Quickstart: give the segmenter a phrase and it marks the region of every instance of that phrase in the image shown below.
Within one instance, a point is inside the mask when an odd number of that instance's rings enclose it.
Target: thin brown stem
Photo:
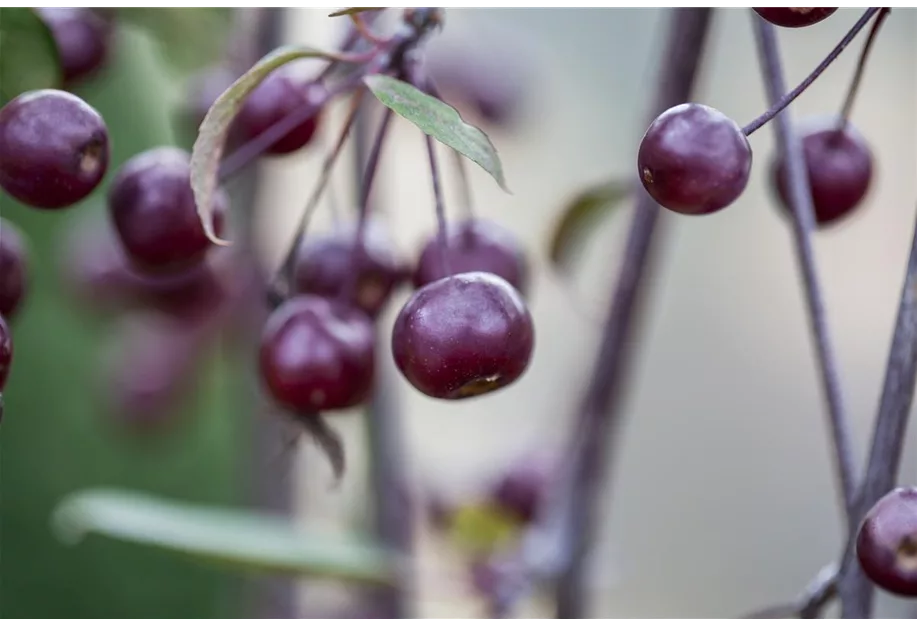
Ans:
[[[860,55],[855,72],[854,76],[849,87],[840,115],[840,128],[842,129],[847,123],[850,117],[852,109],[873,44],[884,21],[890,13],[891,8],[881,8],[878,15],[872,25]]]
[[[876,8],[868,8],[858,21],[820,64],[795,88],[781,97],[767,111],[744,127],[743,131],[747,137],[772,119],[807,89],[834,61],[880,9]],[[760,16],[755,16],[757,20],[764,21]]]
[[[828,417],[833,446],[835,471],[849,528],[855,522],[854,507],[856,472],[853,459],[851,429],[844,407],[835,353],[829,329],[822,290],[819,280],[810,236],[814,228],[814,213],[812,197],[801,139],[793,131],[789,111],[784,109],[776,118],[776,134],[778,149],[785,158],[788,176],[789,200],[792,208],[796,253],[805,288],[809,319],[818,360],[822,390],[828,406]],[[756,35],[767,94],[771,101],[778,102],[785,89],[785,81],[776,38],[776,28],[765,20],[755,19]]]

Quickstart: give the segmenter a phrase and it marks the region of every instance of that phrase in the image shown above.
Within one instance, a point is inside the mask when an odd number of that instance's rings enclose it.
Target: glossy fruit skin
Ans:
[[[454,224],[449,223],[446,242],[446,259],[452,274],[471,272],[490,272],[506,280],[521,293],[526,293],[529,271],[523,247],[513,233],[495,222],[481,219],[470,219]],[[438,236],[434,234],[422,249],[413,276],[414,286],[418,288],[447,276]]]
[[[675,212],[688,215],[700,215],[713,213],[727,207],[739,197],[747,185],[752,163],[752,152],[746,136],[735,122],[717,110],[702,104],[690,103],[672,107],[657,117],[647,130],[638,152],[638,175],[646,190],[658,204]]]
[[[16,226],[7,220],[0,218],[0,315],[11,321],[28,290],[27,263],[27,249],[24,238]]]
[[[49,89],[26,92],[13,99],[0,110],[0,186],[13,197],[30,206],[43,209],[58,209],[72,205],[88,196],[98,185],[106,173],[109,157],[109,142],[106,124],[98,112],[78,97],[63,91]]]
[[[109,189],[108,202],[110,216],[126,253],[137,268],[150,273],[171,273],[184,271],[202,262],[212,245],[201,224],[190,183],[190,155],[185,151],[171,147],[158,147],[137,155],[126,162],[118,172]],[[213,214],[216,233],[221,233],[229,202],[226,194],[220,190],[215,197]]]
[[[112,37],[112,24],[91,9],[81,8],[48,7],[37,9],[42,19],[50,29],[56,44],[62,67],[64,83],[69,86],[88,79],[97,73],[108,62]]]
[[[859,562],[864,572],[876,585],[894,594],[910,597],[917,597],[917,487],[899,487],[882,497],[866,515],[857,534],[856,551]]]
[[[0,316],[0,393],[4,390],[11,367],[13,355],[13,344],[12,335],[7,322],[4,317]],[[0,410],[1,415],[3,410]]]
[[[350,408],[365,402],[371,393],[375,368],[375,335],[372,320],[359,310],[319,296],[301,295],[289,299],[271,314],[263,331],[259,354],[260,375],[267,389],[278,404],[294,412],[307,413]]]
[[[535,334],[532,318],[519,292],[502,278],[490,273],[463,273],[435,281],[416,291],[402,308],[394,324],[392,335],[392,348],[396,365],[408,381],[421,392],[433,398],[455,400],[495,391],[516,381],[526,371],[533,352]]]
[[[873,174],[873,155],[864,137],[849,123],[840,130],[837,119],[812,119],[801,127],[803,147],[812,194],[813,207],[817,223],[822,226],[834,223],[851,214],[852,210],[859,206],[869,191]],[[785,164],[782,155],[778,155],[772,167],[772,178],[783,208],[789,212],[789,191]]]
[[[322,85],[315,83],[306,83],[298,80],[281,71],[275,71],[267,76],[247,97],[235,121],[239,137],[246,141],[253,139],[281,120],[295,111],[312,103],[319,105],[325,102],[328,92]],[[309,143],[318,127],[319,117],[318,109],[316,114],[297,126],[266,150],[266,154],[283,155],[297,151]]]
[[[822,21],[836,12],[837,8],[781,8],[772,7],[768,8],[754,8],[754,11],[764,19],[773,24],[778,26],[791,28],[806,27]]]
[[[297,293],[319,295],[331,298],[343,297],[345,291],[351,290],[353,272],[357,271],[357,281],[352,302],[371,317],[376,317],[387,303],[391,295],[404,278],[404,267],[386,230],[378,222],[369,222],[365,227],[363,252],[354,259],[353,254],[356,225],[341,227],[328,234],[305,238],[297,251],[294,268],[293,282]]]

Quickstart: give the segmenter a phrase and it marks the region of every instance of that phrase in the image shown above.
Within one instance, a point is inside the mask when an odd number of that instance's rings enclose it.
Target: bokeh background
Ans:
[[[660,256],[625,406],[626,426],[605,493],[603,529],[592,555],[592,615],[604,617],[727,617],[794,597],[819,568],[833,559],[842,539],[821,396],[789,224],[778,209],[766,176],[775,146],[769,126],[753,135],[754,171],[746,192],[730,209],[701,219],[664,215]],[[60,278],[61,238],[87,214],[103,211],[102,193],[60,216],[27,210],[0,195],[0,213],[27,232],[32,246],[32,292],[15,325],[16,359],[9,383],[0,446],[0,612],[6,617],[209,617],[247,614],[243,578],[169,554],[95,538],[64,548],[51,533],[47,517],[60,498],[78,488],[114,484],[201,503],[247,504],[256,477],[292,483],[294,513],[305,522],[334,529],[367,524],[365,439],[358,413],[333,417],[345,437],[351,464],[342,486],[330,490],[331,472],[322,454],[308,441],[301,442],[292,468],[279,447],[276,455],[253,455],[255,424],[266,416],[251,377],[251,348],[230,343],[213,350],[196,392],[170,417],[173,426],[150,437],[126,434],[100,407],[97,366],[106,345],[117,340],[114,323],[75,306]],[[387,377],[404,422],[406,463],[415,489],[461,494],[486,481],[517,456],[562,445],[593,357],[606,300],[619,268],[630,209],[624,205],[589,236],[572,276],[560,276],[547,264],[547,244],[561,208],[580,188],[611,176],[630,177],[656,75],[668,11],[661,9],[448,9],[445,30],[430,44],[430,54],[446,58],[472,46],[486,69],[510,72],[503,85],[521,81],[521,103],[510,124],[485,126],[500,153],[513,195],[504,194],[485,173],[471,168],[477,212],[508,226],[524,240],[537,270],[529,301],[537,324],[537,348],[530,370],[517,384],[497,394],[455,404],[424,399],[391,371]],[[878,168],[868,199],[855,216],[815,235],[815,248],[859,460],[863,457],[875,412],[915,217],[917,179],[917,10],[894,8],[875,47],[852,118],[874,148]],[[138,151],[164,143],[191,144],[173,120],[184,82],[142,30],[122,29],[111,68],[80,92],[105,115],[114,143],[114,166]],[[766,109],[749,10],[718,9],[695,99],[722,110],[743,125]],[[416,129],[398,120],[377,179],[378,202],[405,256],[413,255],[435,225],[424,145]],[[319,143],[300,155],[261,162],[256,206],[258,250],[267,266],[279,261],[323,159]],[[448,542],[424,527],[419,533],[417,611],[425,616],[476,616],[482,611]],[[842,9],[815,28],[779,31],[788,84],[799,82],[856,20],[857,10]],[[791,108],[797,117],[838,111],[860,48],[856,43]],[[342,26],[321,9],[287,9],[283,37],[288,42],[333,45]],[[299,601],[303,610],[350,602],[340,586],[304,581]],[[347,209],[356,191],[352,168],[343,168],[335,180],[335,198]],[[917,430],[911,429],[901,482],[917,482]],[[903,615],[914,607],[880,594],[883,615]],[[342,113],[330,110],[320,130],[329,146]],[[461,216],[454,177],[447,176],[447,212]],[[387,330],[407,292],[400,292],[379,327]],[[522,612],[539,616],[546,607],[535,599]],[[326,211],[314,222],[317,230],[328,224]]]

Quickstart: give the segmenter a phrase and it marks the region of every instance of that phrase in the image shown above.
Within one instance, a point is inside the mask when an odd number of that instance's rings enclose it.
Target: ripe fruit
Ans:
[[[879,500],[865,517],[858,533],[856,547],[857,556],[865,574],[877,585],[892,593],[904,596],[917,597],[917,487],[900,487],[890,492]]]
[[[281,71],[275,71],[269,75],[249,94],[234,121],[243,140],[251,140],[298,109],[312,105],[321,105],[327,98],[328,92],[321,84],[301,82]],[[319,114],[317,113],[297,126],[265,151],[268,154],[279,155],[291,153],[305,146],[312,138],[317,128]]]
[[[512,232],[493,222],[480,219],[470,219],[448,227],[446,259],[452,274],[471,272],[490,272],[504,279],[521,292],[525,291],[528,275],[528,269],[522,246]],[[413,276],[414,285],[418,288],[449,275],[443,265],[443,258],[438,236],[434,235],[423,248]]]
[[[781,8],[771,7],[769,8],[754,8],[754,11],[759,14],[762,18],[775,25],[779,26],[792,28],[809,26],[825,19],[833,14],[838,8]]]
[[[502,278],[490,273],[464,273],[438,280],[419,289],[406,303],[395,321],[392,337],[392,347],[396,364],[401,372],[414,387],[428,396],[445,399],[459,399],[487,393],[504,387],[516,381],[527,368],[534,348],[534,328],[532,319],[518,291]]]
[[[159,147],[134,156],[122,166],[109,189],[108,204],[112,221],[128,256],[136,266],[146,272],[172,273],[186,270],[202,261],[212,244],[205,234],[199,217],[190,183],[190,155],[185,151],[171,147]],[[216,231],[220,234],[229,198],[221,191],[215,197],[213,212]]]
[[[334,298],[342,297],[345,290],[353,290],[352,303],[372,317],[377,316],[404,275],[402,264],[395,251],[394,244],[382,226],[376,222],[369,222],[365,228],[363,252],[354,259],[353,253],[356,225],[340,228],[327,235],[305,238],[297,251],[294,268],[294,285],[297,293],[318,295]],[[352,280],[356,272],[356,286]]]
[[[111,45],[112,25],[105,19],[91,9],[79,8],[48,7],[37,9],[41,17],[50,29],[58,50],[65,84],[70,85],[89,78],[99,70],[107,61]]]
[[[289,299],[270,315],[262,335],[259,358],[261,377],[272,396],[279,404],[294,412],[305,413],[348,408],[360,404],[368,398],[372,388],[375,365],[375,340],[372,320],[359,310],[318,296],[300,295]]]
[[[22,93],[0,109],[0,186],[9,194],[24,203],[41,209],[57,209],[71,205],[83,199],[97,187],[107,170],[109,155],[108,132],[104,121],[98,112],[78,97],[63,91],[47,89]]]
[[[675,212],[691,215],[709,214],[725,208],[737,199],[747,185],[752,162],[751,148],[745,135],[736,123],[717,110],[705,105],[690,103],[672,107],[655,119],[646,132],[638,151],[638,173],[646,190],[657,203]]]
[[[4,390],[8,375],[10,371],[13,354],[13,345],[11,332],[6,321],[3,316],[0,316],[0,393]],[[1,413],[3,408],[0,408]]]
[[[27,291],[27,267],[26,248],[23,237],[17,228],[10,222],[0,217],[0,315],[10,321]]]
[[[809,121],[808,125],[801,130],[804,154],[811,188],[814,213],[818,224],[827,225],[847,215],[862,202],[869,189],[873,171],[873,157],[870,149],[862,135],[849,122],[840,129],[836,118],[824,118]],[[789,191],[785,164],[782,155],[778,155],[772,167],[773,180],[784,208],[789,210]]]
[[[507,470],[493,488],[492,493],[492,499],[505,510],[524,523],[530,523],[535,517],[540,502],[550,480],[550,476],[554,468],[547,458],[533,457],[521,460]]]

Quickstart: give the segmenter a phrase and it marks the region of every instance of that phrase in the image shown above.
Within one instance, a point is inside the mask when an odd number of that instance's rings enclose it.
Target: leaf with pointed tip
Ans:
[[[612,180],[588,188],[580,192],[563,210],[559,221],[552,233],[549,255],[551,263],[562,271],[568,270],[573,261],[578,244],[593,231],[594,224],[631,193],[633,189],[632,182],[625,180]]]
[[[218,237],[214,231],[212,211],[214,196],[218,185],[219,167],[230,126],[248,95],[273,71],[291,62],[306,58],[323,58],[336,61],[336,55],[308,47],[287,46],[276,49],[261,59],[218,97],[204,118],[193,146],[191,158],[191,184],[199,215],[207,237],[217,245],[226,245],[230,243]]]
[[[509,192],[497,152],[487,135],[476,127],[464,122],[457,110],[444,102],[425,93],[408,83],[388,76],[376,74],[364,78],[365,83],[381,103],[419,128],[423,132],[460,153],[479,165],[492,176],[504,191]]]
[[[366,12],[381,11],[385,9],[382,7],[353,7],[336,11],[328,15],[328,17],[334,17],[354,15]]]
[[[46,88],[59,88],[62,80],[62,73],[56,44],[47,25],[32,8],[2,7],[0,11],[0,105],[27,91]]]
[[[390,581],[396,567],[390,553],[362,539],[330,537],[305,530],[282,517],[180,503],[125,490],[98,488],[78,492],[64,499],[53,512],[52,525],[59,538],[64,542],[75,543],[92,533],[216,561],[237,569],[328,577],[368,583],[383,583]]]

